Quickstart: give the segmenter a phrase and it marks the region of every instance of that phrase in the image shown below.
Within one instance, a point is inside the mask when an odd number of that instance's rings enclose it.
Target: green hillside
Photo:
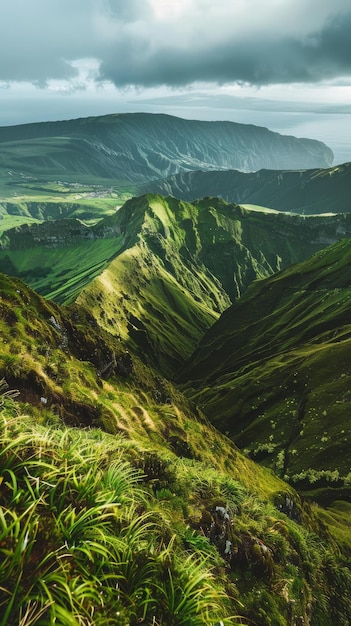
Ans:
[[[0,626],[201,626],[330,626],[351,624],[351,458],[350,453],[351,217],[348,194],[351,164],[331,168],[333,153],[321,142],[282,136],[263,128],[223,122],[199,122],[162,115],[130,114],[0,128]]]
[[[327,168],[331,165],[333,157],[331,150],[318,141],[279,135],[264,128],[227,122],[202,122],[177,118],[165,115],[151,115],[140,113],[101,116],[67,121],[30,124],[0,128],[0,233],[24,223],[73,217],[91,224],[111,214],[130,197],[151,191],[188,199],[199,197],[219,195],[232,202],[251,202],[255,204],[272,206],[264,200],[274,201],[277,208],[285,210],[295,193],[294,187],[306,182],[290,178],[289,172],[279,172],[279,177],[284,179],[285,196],[274,190],[275,169]],[[313,187],[314,201],[318,204],[320,196],[326,198],[326,186],[323,182],[319,188]],[[262,180],[251,173],[241,178],[242,171],[255,171],[266,167],[273,171],[263,173]],[[236,199],[244,189],[244,198]],[[226,171],[235,168],[241,172]],[[338,204],[339,210],[348,210]],[[209,178],[203,178],[207,171]],[[238,193],[230,193],[235,188]],[[335,188],[332,195],[337,196]]]
[[[210,198],[191,204],[168,197],[146,195],[129,201],[113,215],[90,227],[73,218],[23,226],[6,231],[1,238],[0,265],[4,272],[18,276],[42,294],[60,303],[72,302],[76,298],[90,310],[104,329],[130,342],[143,358],[157,366],[167,375],[173,375],[185,359],[189,358],[204,333],[231,302],[241,296],[253,280],[268,276],[294,262],[305,259],[319,249],[351,233],[350,217],[346,216],[304,217],[262,210],[245,209],[237,205],[230,205],[220,199]]]
[[[189,396],[199,404],[212,423],[225,432],[253,458],[270,467],[298,488],[325,503],[342,498],[350,500],[350,382],[349,352],[350,348],[351,244],[349,239],[327,248],[305,262],[296,265],[265,280],[255,282],[238,302],[225,312],[220,319],[207,333],[180,376]]]
[[[326,511],[329,528],[320,522],[321,510],[307,505],[291,487],[242,455],[227,438],[220,435],[168,381],[146,366],[109,333],[103,332],[86,312],[76,305],[64,309],[36,294],[19,281],[0,275],[1,344],[0,375],[3,379],[0,386],[0,480],[1,484],[0,573],[0,605],[3,625],[16,626],[25,618],[37,624],[59,623],[63,626],[153,623],[162,626],[186,624],[241,624],[284,625],[302,618],[314,625],[347,624],[351,618],[349,595],[351,576],[346,563],[351,545],[348,534],[340,530],[341,521],[346,519],[348,510],[339,508],[338,514]]]
[[[207,196],[218,196],[229,202],[266,206],[281,211],[288,211],[307,215],[325,213],[351,213],[350,193],[351,175],[351,163],[320,169],[296,169],[284,170],[280,167],[277,171],[264,169],[256,172],[224,171],[209,172],[203,171],[181,173],[160,181],[149,183],[144,187],[146,191],[167,195],[169,194],[190,201]]]

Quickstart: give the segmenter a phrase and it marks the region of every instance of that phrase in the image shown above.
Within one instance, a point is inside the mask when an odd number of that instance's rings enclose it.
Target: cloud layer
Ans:
[[[176,0],[51,0],[2,0],[0,12],[0,81],[26,81],[42,86],[53,80],[73,81],[79,75],[80,59],[96,59],[96,70],[92,78],[97,82],[110,81],[118,87],[136,86],[145,87],[166,85],[172,87],[180,87],[198,83],[245,83],[259,86],[272,84],[297,82],[316,83],[351,75],[351,8],[348,0],[268,0],[264,3],[258,0]]]

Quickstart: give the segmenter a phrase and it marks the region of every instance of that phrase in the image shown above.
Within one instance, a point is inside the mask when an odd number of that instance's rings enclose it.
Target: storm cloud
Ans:
[[[331,80],[351,74],[351,8],[348,0],[268,0],[263,3],[258,0],[177,0],[49,0],[1,0],[0,81],[27,81],[42,87],[52,80],[72,81],[79,76],[79,61],[86,59],[97,60],[93,80],[97,83],[111,82],[118,87],[138,86],[142,87],[159,86],[181,87],[201,83],[265,85],[287,83],[317,83],[324,80]]]

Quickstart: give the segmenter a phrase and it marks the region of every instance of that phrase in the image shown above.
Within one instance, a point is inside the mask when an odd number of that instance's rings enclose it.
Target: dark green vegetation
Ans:
[[[158,366],[165,375],[172,375],[192,353],[203,334],[226,308],[247,289],[252,280],[268,276],[294,262],[305,259],[319,249],[351,233],[350,216],[304,217],[273,212],[248,210],[236,205],[229,205],[221,199],[209,198],[191,204],[171,198],[147,195],[129,200],[118,212],[89,228],[76,219],[50,221],[37,225],[26,225],[5,232],[1,239],[0,263],[3,271],[20,277],[35,290],[60,303],[70,302],[79,296],[79,302],[91,312],[104,329],[122,338],[148,362]]]
[[[228,309],[206,335],[181,376],[190,396],[198,402],[211,421],[228,434],[241,448],[245,448],[251,457],[272,468],[280,475],[297,487],[322,503],[329,505],[335,500],[351,500],[351,454],[349,417],[351,406],[350,384],[351,278],[351,243],[348,239],[321,251],[307,261],[296,265],[265,280],[254,283],[238,303]]]
[[[262,170],[257,172],[245,173],[239,171],[193,172],[184,172],[166,179],[151,183],[146,186],[147,190],[155,193],[168,194],[190,201],[207,196],[219,196],[227,201],[242,204],[253,204],[272,208],[281,211],[290,211],[301,214],[340,213],[351,213],[350,193],[351,179],[351,163],[325,169],[310,169],[304,170],[300,167],[297,171],[282,170],[276,171]]]
[[[0,373],[9,383],[9,390],[2,380],[0,392],[0,481],[1,485],[0,568],[0,610],[2,626],[61,624],[69,626],[148,625],[253,624],[282,626],[303,621],[314,626],[339,624],[347,626],[351,618],[349,596],[351,577],[346,558],[340,555],[341,537],[332,535],[317,519],[318,509],[304,503],[292,488],[242,455],[229,440],[218,433],[171,384],[126,351],[124,344],[105,332],[77,304],[64,309],[40,297],[19,281],[0,275],[1,338]],[[346,512],[340,505],[338,520],[343,520]],[[331,530],[336,519],[328,512]]]

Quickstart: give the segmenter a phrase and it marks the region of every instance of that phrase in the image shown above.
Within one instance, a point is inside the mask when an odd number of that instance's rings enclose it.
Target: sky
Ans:
[[[284,134],[321,139],[333,149],[336,163],[351,161],[351,0],[0,0],[0,126],[117,113],[140,111],[169,114],[192,119],[227,120],[263,126]]]

